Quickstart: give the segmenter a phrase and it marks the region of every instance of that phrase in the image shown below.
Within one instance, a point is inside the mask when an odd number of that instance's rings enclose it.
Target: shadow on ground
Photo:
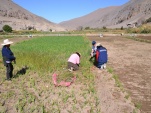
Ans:
[[[14,76],[14,78],[16,78],[20,76],[21,75],[22,75],[26,74],[26,70],[30,68],[26,66],[24,67],[18,71],[17,72]]]

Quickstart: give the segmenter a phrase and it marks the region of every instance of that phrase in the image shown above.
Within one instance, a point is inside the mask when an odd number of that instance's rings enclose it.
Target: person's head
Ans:
[[[1,45],[9,47],[10,45],[10,44],[14,43],[12,42],[7,39],[6,38],[3,42],[3,44],[1,44]]]
[[[98,43],[96,44],[97,48],[98,48],[102,46],[101,43]]]
[[[80,57],[81,57],[81,54],[78,52],[75,53]]]
[[[92,41],[92,45],[95,45],[96,43],[96,41]]]

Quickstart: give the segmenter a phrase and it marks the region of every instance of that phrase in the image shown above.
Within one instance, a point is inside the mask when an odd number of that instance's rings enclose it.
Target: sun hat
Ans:
[[[7,39],[6,39],[2,42],[4,43],[0,45],[8,45],[14,43],[12,42]]]
[[[96,46],[102,46],[101,43],[97,43]]]
[[[96,41],[92,41],[92,45],[96,44]]]

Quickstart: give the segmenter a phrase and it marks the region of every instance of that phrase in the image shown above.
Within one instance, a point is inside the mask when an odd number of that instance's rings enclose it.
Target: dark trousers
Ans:
[[[68,67],[66,68],[71,69],[71,66],[75,72],[77,69],[78,71],[79,67],[77,64],[74,64],[70,62],[68,62]]]
[[[13,76],[13,67],[12,63],[7,63],[6,66],[6,77],[7,79],[11,79]]]

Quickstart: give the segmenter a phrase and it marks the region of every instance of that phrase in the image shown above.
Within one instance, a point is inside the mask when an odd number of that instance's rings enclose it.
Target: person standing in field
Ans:
[[[100,69],[105,69],[106,68],[106,64],[108,60],[108,58],[107,49],[104,47],[99,43],[97,44],[96,57],[96,66]]]
[[[69,71],[75,71],[79,69],[80,61],[81,54],[78,52],[76,52],[70,56],[68,60],[68,67],[67,67]]]
[[[96,41],[92,41],[92,47],[90,55],[91,56],[89,60],[90,61],[92,61],[93,57],[94,59],[96,55],[96,49],[97,49],[96,45]]]
[[[3,44],[0,44],[3,46],[2,50],[2,54],[4,66],[6,66],[6,80],[11,80],[11,79],[13,76],[13,68],[12,61],[14,61],[14,64],[16,59],[13,53],[10,48],[10,45],[14,42],[12,42],[7,39],[6,38],[3,42]]]

